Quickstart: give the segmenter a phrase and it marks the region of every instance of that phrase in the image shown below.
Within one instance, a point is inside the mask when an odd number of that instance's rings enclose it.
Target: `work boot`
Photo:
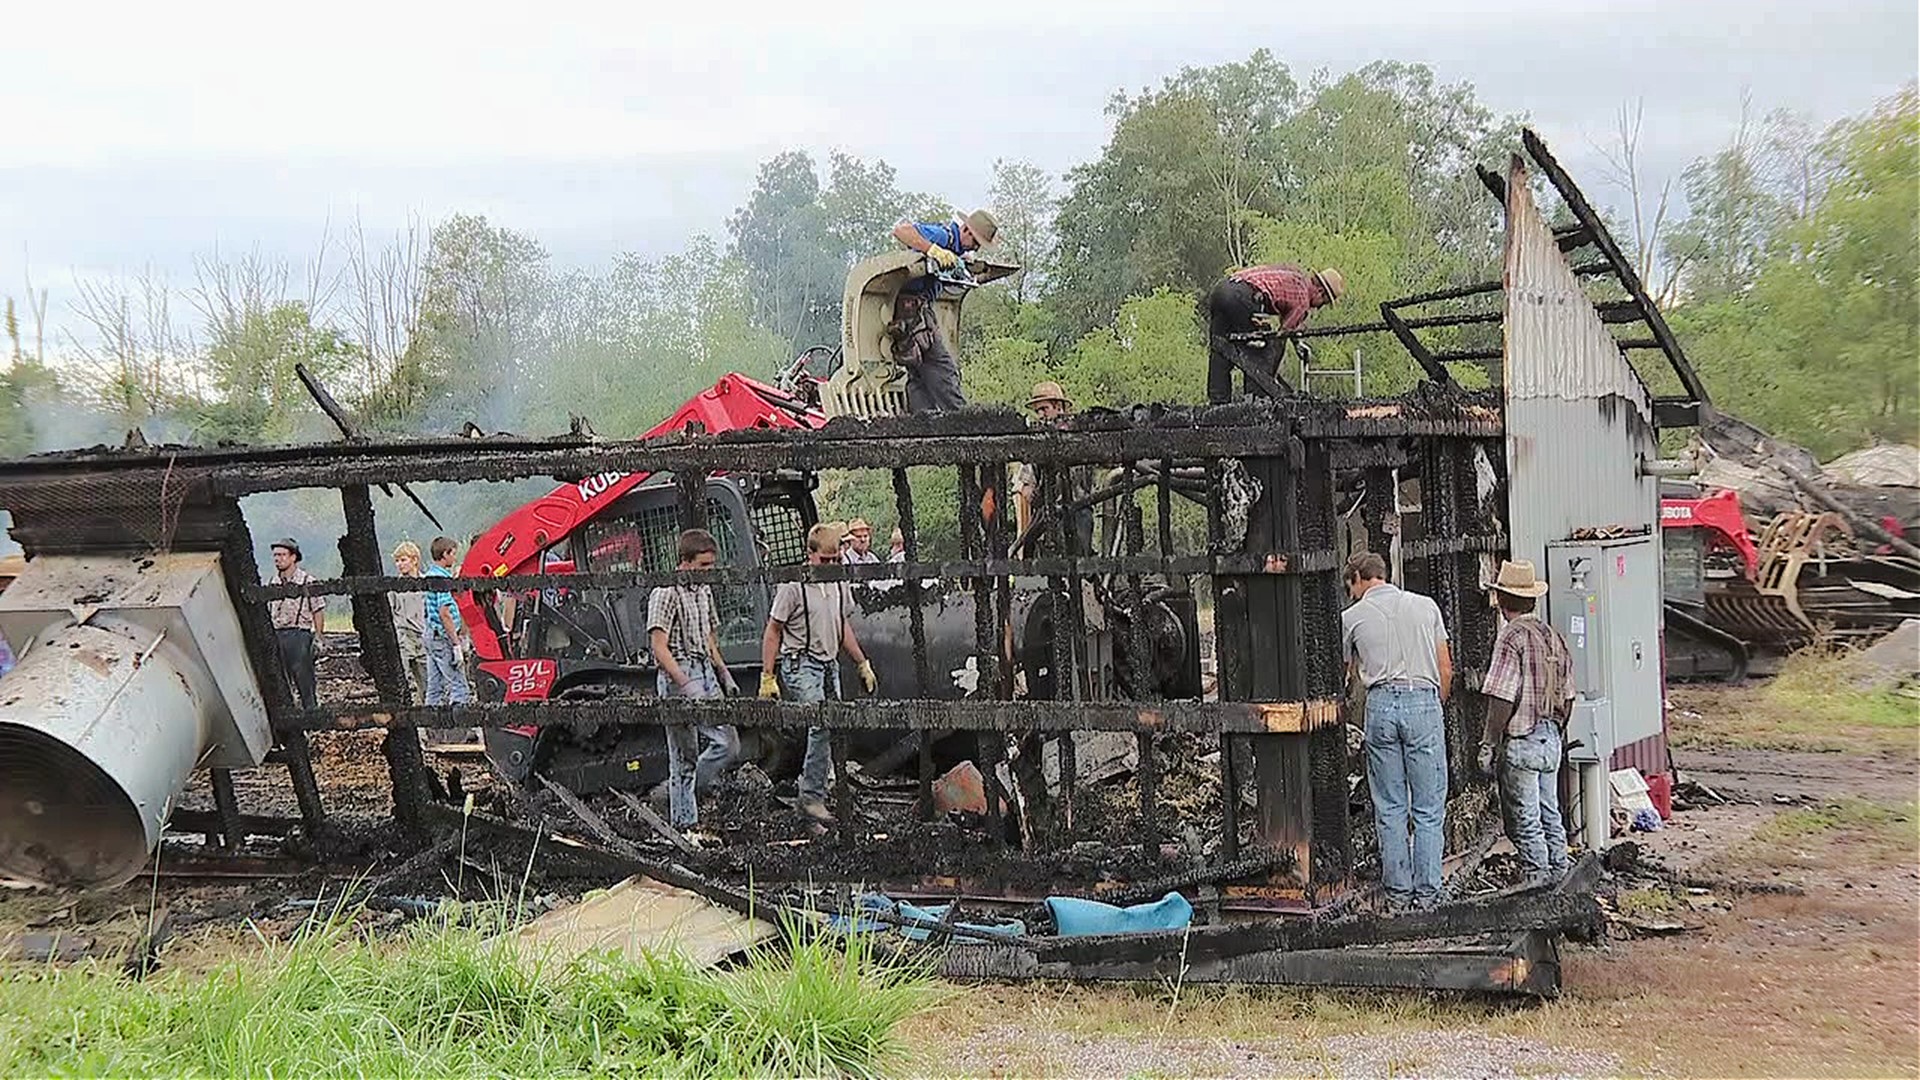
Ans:
[[[801,795],[797,801],[797,808],[806,816],[816,821],[824,823],[832,823],[835,819],[822,798],[816,795]]]

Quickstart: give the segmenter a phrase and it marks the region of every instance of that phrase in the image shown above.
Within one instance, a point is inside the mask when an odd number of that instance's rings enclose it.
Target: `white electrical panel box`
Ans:
[[[1548,544],[1548,617],[1567,639],[1572,654],[1576,689],[1581,702],[1604,701],[1608,707],[1586,728],[1603,743],[1580,757],[1607,764],[1616,749],[1659,734],[1663,731],[1660,551],[1655,537],[1638,536],[1611,540],[1557,542]]]

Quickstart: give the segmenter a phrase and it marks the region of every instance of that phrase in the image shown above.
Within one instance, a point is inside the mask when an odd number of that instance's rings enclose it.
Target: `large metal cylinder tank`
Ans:
[[[164,555],[144,558],[56,557],[35,559],[0,598],[0,628],[18,651],[17,666],[0,678],[0,877],[53,886],[109,887],[136,876],[161,838],[170,811],[194,769],[203,765],[246,766],[259,763],[270,741],[264,709],[214,555]]]

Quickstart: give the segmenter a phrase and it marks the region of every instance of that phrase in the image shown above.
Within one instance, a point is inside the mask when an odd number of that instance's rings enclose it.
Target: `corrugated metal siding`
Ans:
[[[1516,164],[1508,178],[1509,220],[1505,265],[1506,305],[1504,359],[1510,519],[1513,556],[1544,564],[1546,542],[1567,537],[1577,528],[1616,525],[1653,527],[1657,523],[1658,481],[1639,475],[1639,459],[1656,455],[1650,395],[1614,342],[1555,243],[1551,230],[1533,200],[1524,169]]]
[[[1639,769],[1644,777],[1668,773],[1668,750],[1666,734],[1664,730],[1659,734],[1645,738],[1625,746],[1616,748],[1611,756],[1610,769],[1616,770],[1631,767]]]
[[[1627,526],[1657,531],[1658,481],[1640,474],[1640,461],[1658,456],[1649,391],[1618,348],[1556,244],[1549,225],[1534,202],[1524,166],[1516,159],[1508,174],[1508,228],[1505,258],[1506,301],[1504,356],[1509,509],[1512,556],[1546,566],[1546,545],[1584,527]],[[1613,768],[1632,766],[1649,775],[1668,771],[1664,715],[1660,733],[1614,750]]]

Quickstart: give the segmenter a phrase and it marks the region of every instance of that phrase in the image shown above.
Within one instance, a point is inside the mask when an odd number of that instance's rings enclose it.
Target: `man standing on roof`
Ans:
[[[1299,330],[1314,309],[1336,302],[1345,292],[1344,276],[1332,267],[1313,273],[1291,263],[1251,267],[1237,272],[1218,282],[1208,295],[1209,349],[1208,402],[1220,404],[1231,399],[1231,376],[1236,366],[1233,357],[1250,353],[1241,343],[1231,340],[1231,335],[1271,331]]]
[[[1537,599],[1548,591],[1547,583],[1539,581],[1531,561],[1504,561],[1492,589],[1504,619],[1481,690],[1487,697],[1486,728],[1479,759],[1482,772],[1498,778],[1514,845],[1529,878],[1559,877],[1569,868],[1569,856],[1565,825],[1558,801],[1558,783],[1564,744],[1564,729],[1575,695],[1570,651],[1559,631],[1536,615]]]
[[[316,655],[323,649],[326,597],[316,595],[272,600],[268,605],[283,668],[304,711],[316,709]],[[301,566],[302,550],[295,540],[287,537],[270,545],[276,573],[272,583],[282,585],[302,585],[316,580]]]
[[[894,338],[894,355],[907,367],[909,408],[914,414],[962,408],[965,404],[955,357],[936,324],[933,304],[939,284],[935,276],[916,277],[901,288],[895,302],[894,320],[888,331]],[[976,210],[963,219],[957,217],[945,223],[901,221],[893,229],[894,238],[913,251],[924,253],[942,272],[958,267],[962,255],[990,244],[997,234],[997,223],[987,210]]]

